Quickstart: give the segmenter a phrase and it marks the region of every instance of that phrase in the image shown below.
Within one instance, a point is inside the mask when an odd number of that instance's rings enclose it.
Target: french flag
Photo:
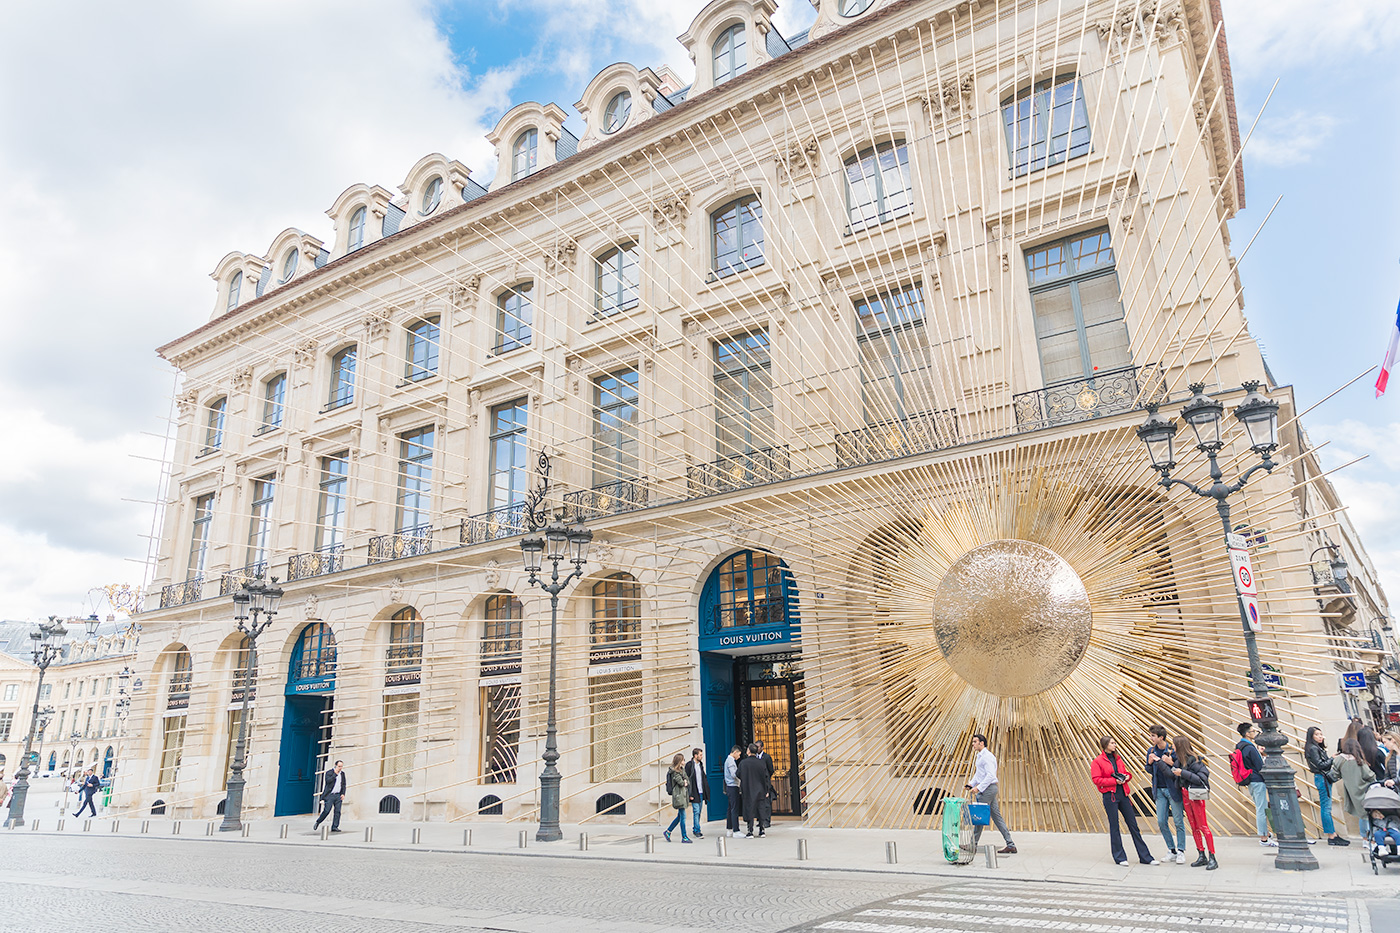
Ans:
[[[1400,306],[1398,306],[1396,322],[1392,329],[1389,344],[1375,388],[1377,399],[1385,393],[1388,381],[1396,362],[1397,350],[1400,346]]]

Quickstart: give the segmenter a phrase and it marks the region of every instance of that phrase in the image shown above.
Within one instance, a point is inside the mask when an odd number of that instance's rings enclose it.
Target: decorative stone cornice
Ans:
[[[1179,0],[1169,0],[1163,4],[1155,0],[1137,0],[1120,9],[1116,15],[1095,24],[1102,38],[1109,40],[1125,49],[1146,43],[1150,40],[1164,41],[1183,36],[1185,21]]]
[[[234,393],[241,393],[247,391],[252,384],[253,374],[253,367],[250,365],[244,365],[235,369],[231,382],[231,388]]]
[[[661,197],[654,202],[653,211],[653,220],[656,227],[662,229],[672,225],[681,226],[689,215],[690,209],[690,192],[683,188],[675,192]]]
[[[974,75],[970,72],[959,78],[946,79],[932,94],[920,96],[920,100],[933,121],[949,119],[974,112],[973,98],[974,90]]]
[[[294,350],[294,361],[297,366],[310,366],[314,361],[318,345],[317,341],[313,339],[306,339],[299,343]]]
[[[563,239],[548,249],[545,255],[544,262],[546,273],[555,274],[570,270],[575,266],[577,255],[577,243],[571,239]]]
[[[780,171],[786,173],[790,179],[816,173],[819,156],[819,146],[815,135],[809,135],[806,139],[790,141],[787,145],[774,155],[774,159]]]

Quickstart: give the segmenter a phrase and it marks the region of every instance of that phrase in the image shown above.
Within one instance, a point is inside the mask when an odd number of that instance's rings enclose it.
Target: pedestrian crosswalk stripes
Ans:
[[[841,933],[1039,933],[1227,933],[1344,933],[1352,928],[1352,914],[1345,899],[1327,897],[1258,898],[1248,894],[1178,892],[1137,887],[1107,888],[1102,885],[976,883],[907,893],[802,926],[793,930]]]

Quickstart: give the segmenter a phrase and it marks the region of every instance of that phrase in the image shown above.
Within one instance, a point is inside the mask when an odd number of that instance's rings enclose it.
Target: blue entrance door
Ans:
[[[319,621],[307,625],[302,631],[293,652],[288,674],[279,756],[278,785],[274,816],[309,814],[315,807],[318,775],[325,769],[331,739],[333,700],[336,672],[336,643],[330,627]]]

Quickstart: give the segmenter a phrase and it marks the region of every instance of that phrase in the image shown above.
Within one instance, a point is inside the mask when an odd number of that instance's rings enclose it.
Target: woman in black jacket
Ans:
[[[1323,830],[1329,838],[1328,845],[1345,846],[1351,844],[1336,831],[1332,811],[1331,780],[1328,773],[1332,766],[1333,760],[1326,750],[1326,739],[1320,726],[1312,726],[1307,731],[1304,746],[1305,759],[1314,781],[1319,797],[1319,804]]]
[[[1173,741],[1176,765],[1170,769],[1181,790],[1186,817],[1190,825],[1198,855],[1191,867],[1204,867],[1208,870],[1214,870],[1218,868],[1214,847],[1213,835],[1208,824],[1206,813],[1206,802],[1209,792],[1209,771],[1204,761],[1195,754],[1191,741],[1186,736],[1177,736]]]

